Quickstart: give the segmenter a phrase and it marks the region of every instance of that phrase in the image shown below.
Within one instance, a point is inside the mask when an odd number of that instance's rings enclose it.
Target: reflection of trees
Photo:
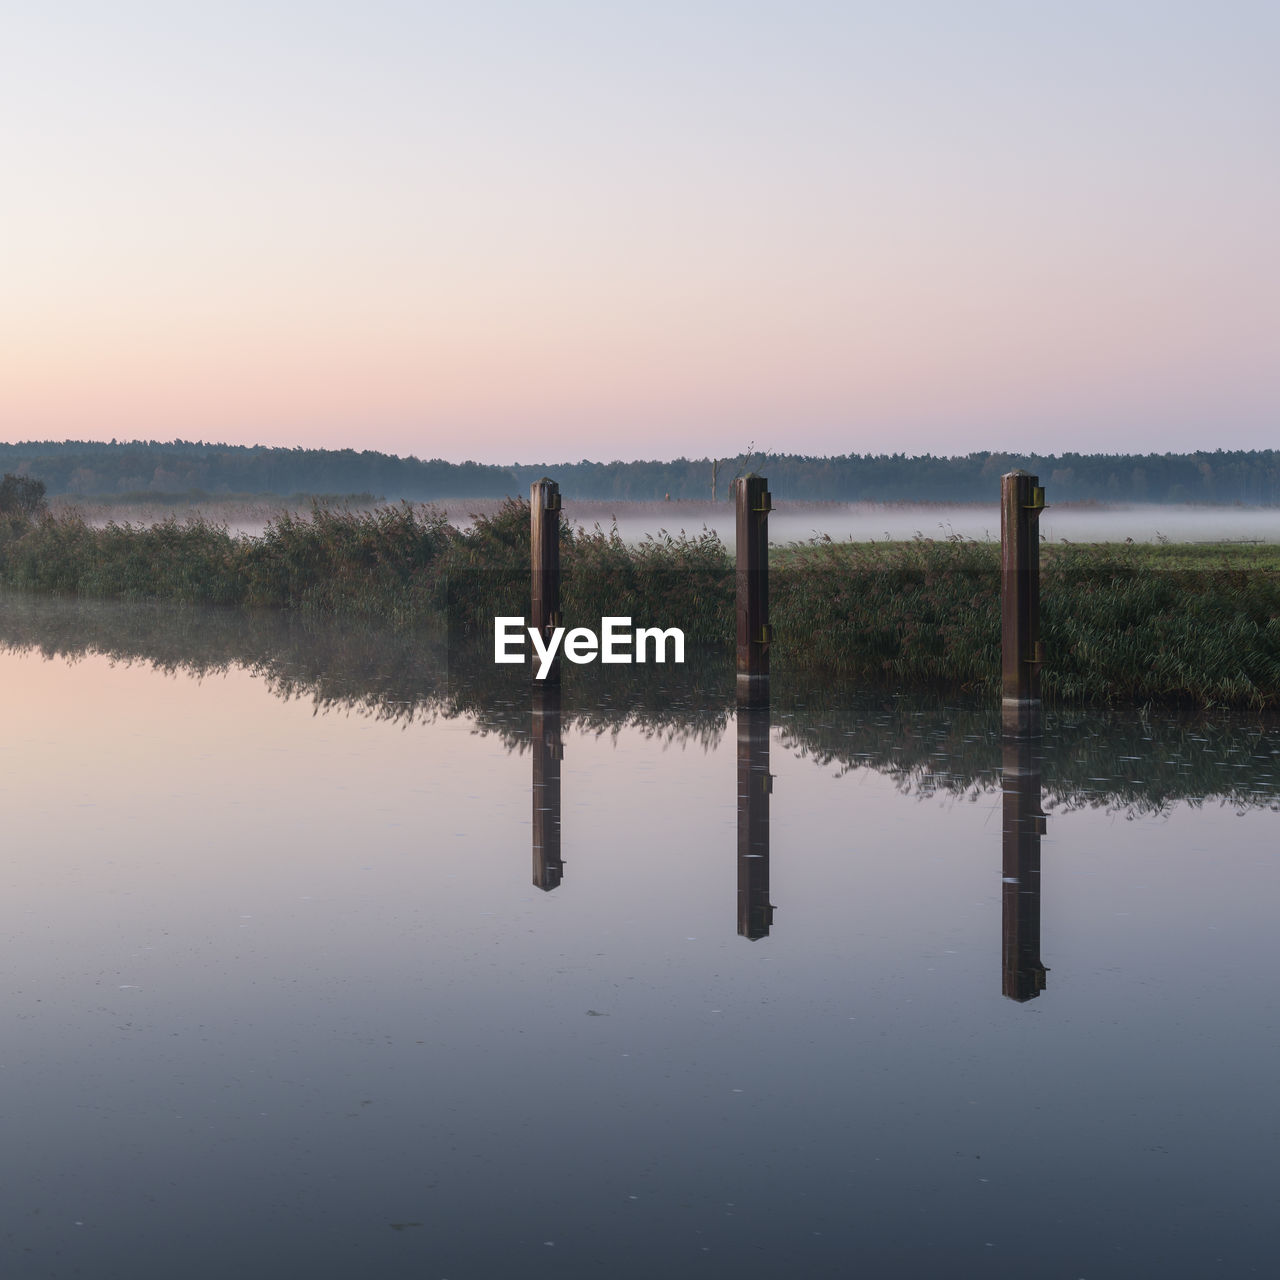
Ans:
[[[0,644],[12,651],[34,650],[73,661],[90,653],[203,677],[239,667],[258,677],[278,698],[310,700],[318,713],[337,711],[408,724],[420,719],[467,717],[481,733],[498,735],[509,750],[526,750],[530,732],[528,667],[493,665],[491,648],[450,645],[442,634],[380,632],[353,622],[319,621],[280,610],[253,614],[232,610],[4,595],[0,600]],[[1149,717],[1135,710],[1110,716],[1046,712],[1042,765],[1044,808],[1108,807],[1130,814],[1157,812],[1176,800],[1280,809],[1280,732],[1275,721]],[[1000,790],[1001,746],[998,708],[956,696],[852,691],[782,672],[772,680],[772,719],[782,744],[798,756],[841,772],[865,766],[893,777],[904,793],[974,798]],[[634,729],[672,743],[714,746],[735,715],[732,657],[690,651],[686,665],[579,666],[566,672],[562,695],[562,727],[603,735]]]

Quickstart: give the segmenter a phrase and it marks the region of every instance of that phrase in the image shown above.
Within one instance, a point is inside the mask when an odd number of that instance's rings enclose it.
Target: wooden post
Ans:
[[[772,778],[770,771],[770,708],[767,701],[738,707],[737,713],[737,804],[738,934],[752,941],[767,936],[771,927],[774,909],[770,901],[770,818],[769,813]]]
[[[766,478],[751,474],[734,480],[736,509],[736,677],[737,699],[740,704],[750,704],[768,698],[770,632],[768,618],[768,514],[772,506]]]
[[[1004,733],[1019,736],[1034,736],[1040,729],[1040,671],[1043,660],[1043,648],[1039,636],[1039,514],[1044,505],[1044,494],[1037,477],[1020,470],[1003,475],[1001,485],[1001,608],[1002,630],[1002,726]]]
[[[561,623],[560,584],[560,523],[561,497],[557,482],[545,477],[531,485],[531,625],[539,630],[545,640],[549,640],[552,630]],[[537,683],[544,685],[558,685],[561,678],[558,651],[547,676]]]
[[[532,746],[532,881],[535,887],[549,891],[559,886],[563,877],[563,860],[561,854],[561,764],[563,757],[561,725],[561,694],[558,686],[544,687],[545,682],[538,682],[533,691],[531,738]]]
[[[1037,997],[1045,987],[1047,971],[1040,958],[1041,890],[1041,840],[1047,821],[1041,807],[1040,745],[1031,739],[1010,737],[1004,740],[1002,780],[1003,800],[1002,872],[1002,994],[1021,1003]]]

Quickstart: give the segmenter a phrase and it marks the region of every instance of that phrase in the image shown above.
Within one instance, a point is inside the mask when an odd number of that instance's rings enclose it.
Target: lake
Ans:
[[[776,679],[769,710],[735,713],[731,664],[712,656],[678,668],[572,668],[558,697],[448,640],[216,611],[0,597],[0,670],[4,682],[6,1123],[5,1277],[655,1277],[1238,1277],[1273,1271],[1272,1180],[1280,1153],[1276,1108],[1280,735],[1273,725],[1138,713],[1049,715],[1039,744],[1002,744],[996,710],[966,701]]]

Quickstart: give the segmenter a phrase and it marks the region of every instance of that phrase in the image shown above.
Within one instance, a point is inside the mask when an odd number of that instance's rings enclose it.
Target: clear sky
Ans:
[[[704,455],[742,451],[955,453],[985,448],[1132,450],[1276,447],[1280,435],[1280,3],[1200,0],[884,0],[416,0],[44,0],[0,8],[0,438],[175,438],[359,448],[497,462]]]

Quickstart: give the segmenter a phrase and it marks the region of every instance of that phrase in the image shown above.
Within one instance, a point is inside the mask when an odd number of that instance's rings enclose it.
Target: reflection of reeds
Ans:
[[[255,674],[277,698],[310,700],[318,712],[356,713],[395,722],[464,717],[514,751],[528,745],[530,682],[527,667],[496,667],[488,647],[449,641],[443,631],[425,635],[291,613],[5,596],[0,609],[0,645],[12,652],[36,651],[73,660],[95,652],[120,662],[145,662],[163,671],[205,676],[237,667]],[[1120,716],[1050,713],[1046,718],[1042,770],[1046,806],[1105,806],[1128,813],[1159,810],[1174,800],[1216,801],[1240,808],[1280,808],[1280,732],[1266,720],[1195,719],[1132,713]],[[998,703],[987,697],[887,694],[793,671],[773,677],[772,724],[782,746],[822,767],[845,771],[866,767],[889,776],[909,794],[976,799],[1000,790],[1001,746]],[[691,650],[685,666],[572,667],[561,690],[564,728],[610,736],[630,728],[676,744],[716,745],[734,717],[733,659],[721,651]]]
[[[9,587],[107,598],[152,599],[276,608],[317,616],[347,616],[400,628],[446,620],[453,634],[489,635],[494,615],[527,613],[529,589],[529,514],[526,502],[511,501],[460,531],[439,511],[404,504],[367,511],[315,507],[309,516],[280,515],[259,539],[232,535],[223,526],[197,521],[92,528],[71,514],[0,529],[0,581]],[[1280,560],[1266,547],[1046,547],[1041,573],[1044,699],[1050,704],[1185,702],[1201,706],[1280,707]],[[775,551],[771,581],[772,671],[807,670],[883,687],[964,689],[994,697],[999,682],[999,551],[994,545],[954,539],[874,544],[811,543]],[[611,531],[564,528],[562,606],[567,619],[593,627],[603,615],[631,616],[637,624],[682,627],[690,643],[727,650],[732,645],[734,576],[730,558],[715,535],[654,537],[629,545]]]
[[[1149,709],[1129,714],[1049,711],[1036,750],[1041,763],[1045,809],[1106,808],[1127,815],[1159,812],[1177,800],[1196,805],[1212,801],[1242,810],[1260,808],[1280,811],[1280,724],[1269,714],[1255,720],[1229,716],[1158,714]],[[905,794],[974,800],[1002,789],[1002,741],[998,701],[961,696],[948,698],[840,690],[785,682],[774,691],[775,721],[784,745],[818,764],[841,772],[864,766],[891,777]]]

